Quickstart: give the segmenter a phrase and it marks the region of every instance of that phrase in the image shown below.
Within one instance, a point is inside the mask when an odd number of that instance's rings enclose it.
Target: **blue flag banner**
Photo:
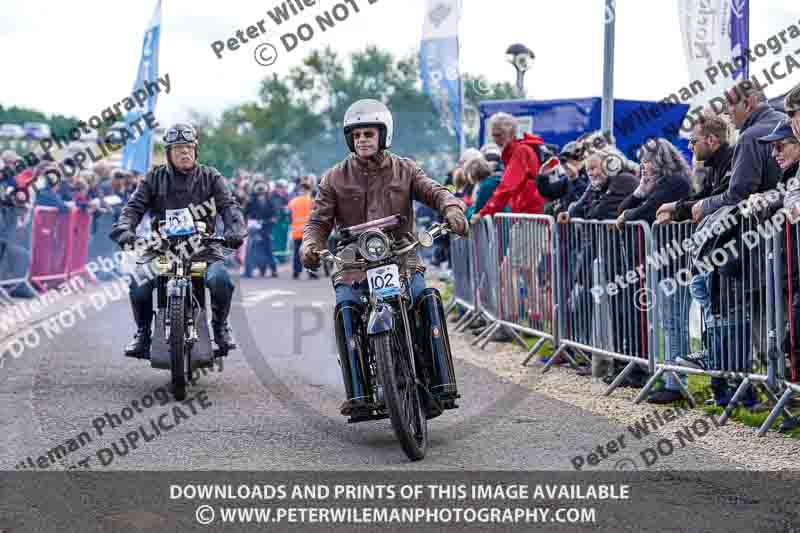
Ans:
[[[730,33],[732,56],[742,56],[749,47],[749,0],[731,0],[730,26],[732,31]],[[738,81],[749,78],[749,60],[743,66],[734,73],[733,78]]]
[[[462,138],[462,119],[463,101],[459,62],[458,28],[460,20],[461,0],[428,0],[419,57],[423,91],[432,98],[434,106],[442,121],[459,140]]]
[[[155,113],[158,91],[154,91],[148,98],[144,110],[140,107],[127,113],[125,117],[125,121],[129,131],[136,133],[136,138],[129,141],[125,144],[122,160],[122,167],[128,170],[133,170],[143,174],[149,170],[153,131],[143,127],[143,133],[138,135],[139,130],[131,125],[147,113]],[[161,16],[161,0],[158,0],[157,4],[144,36],[143,47],[136,80],[133,87],[133,92],[144,87],[146,82],[156,84],[158,79],[158,55],[160,38]],[[140,125],[145,123],[141,120]]]

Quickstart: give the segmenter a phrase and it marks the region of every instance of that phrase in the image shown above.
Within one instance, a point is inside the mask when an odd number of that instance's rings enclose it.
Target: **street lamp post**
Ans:
[[[522,99],[526,97],[524,85],[524,77],[526,72],[532,68],[535,55],[529,48],[522,44],[517,43],[510,46],[506,53],[507,61],[513,65],[517,72],[517,80],[516,85],[518,98]]]

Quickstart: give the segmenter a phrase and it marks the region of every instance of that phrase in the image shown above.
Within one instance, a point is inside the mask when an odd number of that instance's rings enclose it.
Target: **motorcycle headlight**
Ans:
[[[390,241],[386,235],[379,231],[368,231],[359,236],[359,252],[365,259],[371,262],[380,261],[388,257],[390,250]]]

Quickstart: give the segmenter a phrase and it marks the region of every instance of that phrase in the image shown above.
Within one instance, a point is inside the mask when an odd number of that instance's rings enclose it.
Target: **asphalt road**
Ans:
[[[388,420],[350,424],[337,412],[344,395],[332,334],[333,293],[328,280],[292,280],[284,273],[280,279],[238,279],[232,318],[240,349],[226,358],[224,370],[201,376],[189,393],[208,398],[183,407],[186,417],[175,420],[175,426],[144,443],[154,430],[147,425],[175,404],[162,405],[153,392],[169,382],[168,372],[151,368],[148,362],[123,357],[121,351],[134,330],[126,295],[98,310],[88,305],[85,318],[51,339],[43,334],[40,345],[6,361],[0,372],[0,422],[5,429],[0,438],[0,467],[11,470],[29,457],[35,462],[61,443],[69,451],[60,461],[45,460],[43,470],[75,465],[106,469],[224,469],[451,469],[572,470],[570,459],[616,437],[626,429],[604,418],[512,384],[488,371],[455,358],[462,406],[430,422],[430,446],[426,460],[410,464],[397,443]],[[731,469],[735,466],[698,448],[663,460],[683,469]],[[146,430],[134,449],[126,449],[119,440],[143,425]],[[616,458],[604,462],[599,468],[615,469]],[[85,432],[83,440],[69,448],[69,441]],[[149,398],[154,405],[140,407]],[[141,412],[129,409],[135,402]],[[116,441],[119,452],[110,447]]]
[[[75,467],[95,472],[112,470],[229,471],[407,471],[554,471],[573,471],[571,459],[619,437],[627,429],[597,415],[518,386],[454,356],[462,399],[460,408],[429,422],[430,444],[426,459],[410,464],[397,443],[388,420],[348,425],[337,411],[344,395],[332,340],[333,294],[328,279],[291,281],[284,273],[281,279],[236,280],[237,288],[232,318],[240,349],[226,358],[224,371],[208,372],[189,390],[193,400],[180,405],[162,395],[169,378],[167,371],[152,369],[148,362],[123,357],[122,348],[134,331],[127,296],[123,293],[98,310],[89,305],[85,319],[14,358],[5,358],[0,374],[0,470],[52,471]],[[643,527],[643,509],[635,517],[627,507],[614,512],[614,530],[658,530],[666,519],[717,524],[719,491],[705,481],[688,481],[673,477],[668,482],[648,483],[635,493],[639,501],[649,501],[649,527]],[[737,469],[741,467],[698,447],[689,447],[659,461],[659,467],[688,471]],[[784,507],[758,509],[739,506],[726,509],[726,517],[757,532],[756,524],[787,523]],[[5,492],[7,510],[22,521],[29,501],[22,492]],[[622,453],[604,460],[597,468],[608,470],[629,468]],[[696,514],[680,514],[687,503],[701,510]]]

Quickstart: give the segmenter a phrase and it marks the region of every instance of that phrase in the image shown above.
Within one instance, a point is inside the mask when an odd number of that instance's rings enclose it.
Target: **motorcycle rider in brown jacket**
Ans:
[[[305,268],[315,269],[320,265],[319,252],[327,248],[328,237],[334,227],[350,227],[393,215],[404,216],[404,222],[391,233],[402,242],[406,233],[414,230],[414,199],[440,212],[456,234],[467,235],[468,225],[464,214],[465,206],[444,187],[428,177],[415,162],[389,152],[393,134],[393,120],[390,110],[379,101],[368,99],[355,102],[347,111],[344,118],[344,135],[351,152],[350,156],[326,172],[320,182],[318,195],[304,231],[300,254]],[[360,344],[353,336],[360,297],[367,292],[364,272],[343,273],[336,290],[335,324],[339,356],[347,397],[341,408],[342,415],[356,417],[370,411],[362,376]],[[440,297],[434,289],[425,289],[424,269],[414,252],[406,257],[404,273],[414,301],[422,305],[434,306],[429,311],[443,314]]]

